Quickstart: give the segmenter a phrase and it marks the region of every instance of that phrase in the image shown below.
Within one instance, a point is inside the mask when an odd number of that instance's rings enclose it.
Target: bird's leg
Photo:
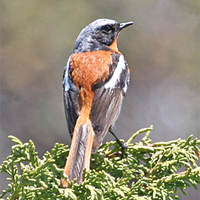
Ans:
[[[121,147],[122,155],[122,159],[124,155],[124,150],[128,148],[128,146],[126,142],[121,142],[112,130],[111,126],[109,129],[109,132],[113,135],[117,142]]]

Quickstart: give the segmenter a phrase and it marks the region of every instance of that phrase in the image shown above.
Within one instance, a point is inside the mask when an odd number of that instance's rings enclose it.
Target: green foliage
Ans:
[[[47,151],[42,158],[38,158],[37,153],[33,142],[23,143],[12,135],[8,137],[16,144],[12,146],[11,153],[0,167],[0,172],[7,173],[9,182],[8,188],[2,191],[1,198],[7,196],[7,200],[20,199],[18,200],[37,199],[81,199],[85,199],[98,200],[102,199],[109,200],[123,199],[132,200],[139,200],[162,199],[171,200],[178,199],[178,187],[186,195],[185,188],[192,185],[195,189],[200,182],[200,168],[196,162],[200,153],[200,140],[196,139],[192,140],[192,134],[187,140],[179,139],[173,141],[165,142],[151,143],[149,136],[152,126],[148,128],[139,130],[129,138],[127,142],[128,146],[123,156],[121,154],[121,147],[114,141],[108,142],[102,145],[99,149],[97,153],[92,155],[91,164],[91,170],[83,174],[84,180],[82,184],[70,183],[68,188],[65,189],[61,187],[60,179],[64,177],[63,170],[67,156],[69,151],[68,147],[61,144],[56,143],[50,154]],[[141,132],[146,134],[140,142],[132,142]]]

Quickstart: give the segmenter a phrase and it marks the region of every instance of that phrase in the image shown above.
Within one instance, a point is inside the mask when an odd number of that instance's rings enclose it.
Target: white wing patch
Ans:
[[[120,55],[117,67],[116,68],[111,79],[106,83],[104,87],[106,88],[104,89],[113,88],[117,85],[116,84],[120,81],[120,76],[122,72],[126,67],[125,61],[123,56],[121,55]]]
[[[68,91],[70,88],[70,86],[68,78],[69,68],[70,66],[71,56],[70,56],[67,62],[65,69],[65,73],[63,79],[64,91]]]

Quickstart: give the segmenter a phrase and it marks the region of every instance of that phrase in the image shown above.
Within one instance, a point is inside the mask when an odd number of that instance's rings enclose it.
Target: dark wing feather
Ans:
[[[79,90],[70,78],[69,74],[69,70],[71,57],[70,57],[65,68],[63,76],[63,87],[64,103],[66,119],[67,119],[68,129],[71,136],[72,137],[75,124],[78,117],[80,111],[79,96]]]
[[[98,148],[103,140],[110,126],[114,123],[117,118],[120,111],[121,106],[124,95],[125,95],[127,86],[129,82],[129,71],[125,61],[124,60],[123,56],[119,54],[115,54],[111,57],[113,57],[113,65],[111,66],[110,67],[112,71],[112,76],[110,76],[103,86],[99,87],[100,88],[94,87],[94,96],[91,114],[91,121],[95,132],[95,136],[93,146],[93,152],[95,152]]]
[[[102,88],[96,90],[95,93],[96,94],[93,103],[91,115],[91,120],[93,128],[95,132],[95,136],[93,144],[93,152],[95,152],[98,148],[102,142],[104,138],[107,133],[109,128],[115,120],[120,109],[123,98],[122,91],[119,89],[105,89],[104,87],[100,87]],[[101,95],[99,97],[99,92]],[[97,95],[99,98],[96,98]]]

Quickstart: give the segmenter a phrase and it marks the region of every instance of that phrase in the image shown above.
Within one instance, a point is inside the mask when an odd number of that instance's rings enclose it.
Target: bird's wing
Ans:
[[[111,72],[109,77],[108,78],[105,83],[101,84],[97,83],[97,84],[93,86],[94,94],[93,105],[92,103],[91,119],[92,125],[95,132],[95,136],[92,149],[94,153],[98,148],[103,140],[110,126],[114,123],[117,118],[120,111],[121,106],[123,98],[126,92],[128,83],[129,83],[129,70],[123,56],[120,54],[116,53],[112,55],[112,59],[113,61],[111,67],[110,65],[110,70]]]
[[[73,82],[69,76],[69,71],[71,59],[71,56],[70,56],[67,62],[67,64],[64,71],[63,78],[63,89],[64,101],[65,113],[67,121],[69,132],[71,136],[72,137],[75,124],[78,117],[80,111],[79,96],[79,90]]]

